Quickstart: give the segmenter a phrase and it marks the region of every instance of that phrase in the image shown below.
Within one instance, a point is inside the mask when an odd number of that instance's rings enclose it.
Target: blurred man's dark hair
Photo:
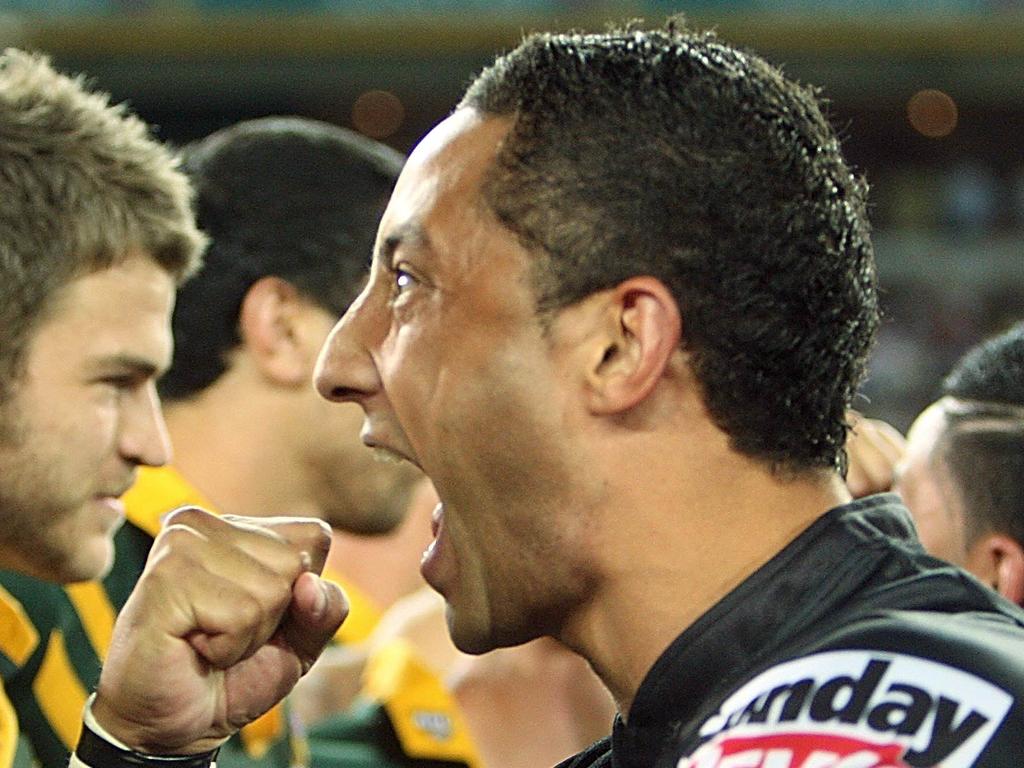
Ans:
[[[180,291],[174,315],[175,352],[172,367],[160,384],[161,395],[172,401],[193,396],[216,381],[227,370],[229,353],[239,344],[238,314],[249,287],[265,276],[276,276],[290,283],[306,297],[339,316],[360,290],[368,264],[379,219],[404,160],[401,154],[344,128],[304,118],[278,117],[240,122],[185,148],[185,168],[196,190],[197,225],[211,238],[201,278],[186,283]],[[340,187],[350,194],[337,194]]]
[[[942,396],[955,399],[946,406],[946,427],[936,453],[948,470],[963,504],[966,539],[968,543],[987,533],[1004,533],[1024,545],[1024,321],[969,350],[946,377],[942,385]]]

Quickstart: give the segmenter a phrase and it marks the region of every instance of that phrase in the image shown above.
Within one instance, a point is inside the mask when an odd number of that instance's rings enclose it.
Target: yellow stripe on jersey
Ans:
[[[373,600],[364,592],[349,581],[337,571],[330,568],[325,568],[322,575],[326,579],[340,586],[346,594],[350,608],[349,614],[335,635],[334,640],[342,645],[351,645],[363,642],[370,636],[381,618],[381,611]]]
[[[17,718],[13,708],[0,685],[0,768],[11,768],[17,747],[19,734]]]
[[[23,665],[39,643],[38,633],[26,614],[20,602],[0,586],[0,652],[7,656],[18,667]]]
[[[364,693],[381,704],[387,712],[406,755],[415,758],[459,761],[472,768],[481,768],[482,762],[472,742],[465,722],[456,704],[436,673],[420,659],[411,642],[403,638],[396,638],[377,649],[369,660],[364,678]]]
[[[100,582],[81,582],[67,585],[65,590],[74,607],[100,661],[105,661],[105,657],[111,641],[113,626],[116,619],[116,612]]]
[[[240,732],[246,753],[250,756],[256,758],[261,758],[284,732],[284,725],[283,704],[279,703],[255,720],[246,725]]]
[[[181,506],[190,505],[199,506],[214,512],[213,504],[195,489],[173,467],[139,467],[136,483],[121,497],[126,509],[126,517],[134,525],[155,538],[162,528],[162,518],[169,512]]]
[[[33,691],[41,710],[67,749],[71,752],[77,743],[80,733],[82,712],[88,695],[73,668],[67,655],[63,634],[55,629],[51,634],[43,662],[33,683]]]

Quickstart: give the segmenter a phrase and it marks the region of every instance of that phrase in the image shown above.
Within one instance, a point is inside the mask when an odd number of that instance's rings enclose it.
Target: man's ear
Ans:
[[[1014,538],[1000,533],[990,533],[981,537],[969,548],[967,567],[1007,599],[1018,605],[1024,605],[1024,546]]]
[[[648,276],[629,278],[604,294],[606,300],[603,309],[604,324],[598,337],[599,343],[587,375],[589,408],[595,414],[615,414],[631,409],[649,396],[666,373],[672,357],[679,347],[682,332],[679,308],[673,296],[660,280]]]
[[[292,284],[278,277],[270,276],[260,279],[251,285],[243,300],[239,316],[239,328],[242,342],[255,367],[268,379],[279,385],[292,386],[307,384],[311,376],[308,358],[298,326],[302,309],[306,303]]]

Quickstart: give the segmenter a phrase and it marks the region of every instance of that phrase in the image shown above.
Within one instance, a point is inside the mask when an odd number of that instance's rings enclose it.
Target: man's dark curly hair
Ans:
[[[670,23],[664,31],[617,30],[602,34],[536,34],[498,60],[471,84],[460,105],[514,121],[484,188],[487,205],[539,257],[535,274],[539,311],[546,314],[635,275],[654,275],[673,292],[682,313],[684,339],[710,412],[735,449],[785,473],[845,464],[846,412],[861,377],[877,323],[875,269],[865,209],[866,186],[852,174],[812,91],[793,82],[760,58],[718,42],[713,35],[685,32]]]
[[[215,133],[185,148],[184,167],[196,190],[195,209],[198,225],[211,238],[202,272],[180,289],[173,318],[175,349],[171,368],[158,385],[167,400],[190,398],[215,382],[227,370],[230,352],[241,342],[238,325],[241,303],[252,284],[265,276],[276,276],[291,283],[310,300],[340,316],[362,287],[378,224],[404,160],[398,152],[344,128],[304,118],[280,117],[245,121]]]

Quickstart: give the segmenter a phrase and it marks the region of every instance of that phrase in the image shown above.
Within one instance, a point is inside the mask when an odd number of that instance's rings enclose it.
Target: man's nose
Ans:
[[[123,458],[130,463],[151,466],[163,466],[171,460],[171,443],[162,411],[159,397],[153,382],[149,382],[141,387],[127,399],[125,409],[121,416],[121,426],[119,450]]]
[[[314,385],[321,396],[330,401],[339,402],[361,402],[380,388],[380,380],[371,351],[372,340],[379,334],[379,329],[375,328],[376,315],[372,303],[371,286],[367,286],[334,327],[321,348],[314,374]]]

